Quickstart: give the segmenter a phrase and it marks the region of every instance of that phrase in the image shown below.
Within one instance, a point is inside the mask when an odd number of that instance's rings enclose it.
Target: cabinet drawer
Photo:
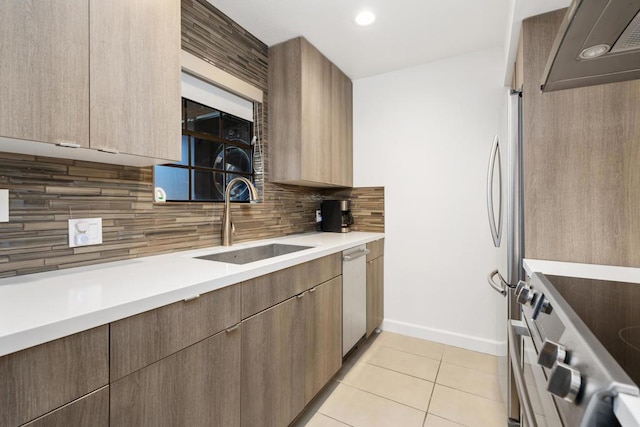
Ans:
[[[108,384],[108,327],[104,325],[99,327],[4,356],[0,360],[0,426],[13,426],[20,425],[57,408],[103,386]]]
[[[24,427],[63,427],[76,426],[109,427],[109,388],[106,386],[98,390],[56,410],[37,419],[25,425]]]
[[[242,283],[242,319],[246,318],[283,301],[312,287],[329,280],[341,274],[342,267],[341,254],[337,253],[256,278]]]
[[[367,261],[370,261],[383,255],[384,253],[384,239],[380,239],[372,242],[367,243],[366,247],[370,250],[370,252],[367,256]]]
[[[111,345],[110,349],[111,363],[110,377],[113,381],[161,359],[239,322],[240,318],[240,284],[220,289],[203,295],[196,299],[178,302],[111,323],[110,327]]]

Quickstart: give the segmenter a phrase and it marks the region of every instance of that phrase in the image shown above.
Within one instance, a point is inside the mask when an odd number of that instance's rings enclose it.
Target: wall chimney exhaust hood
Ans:
[[[637,79],[640,79],[640,0],[573,0],[566,14],[548,60],[541,86],[543,92]]]

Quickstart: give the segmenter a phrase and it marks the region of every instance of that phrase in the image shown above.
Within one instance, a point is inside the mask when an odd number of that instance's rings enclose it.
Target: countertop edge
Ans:
[[[385,238],[384,233],[362,232],[352,232],[347,236],[341,238],[336,235],[334,240],[343,240],[337,243],[315,246],[312,250],[299,252],[236,267],[237,271],[215,278],[195,283],[178,284],[167,292],[155,293],[150,292],[148,296],[124,303],[89,311],[72,317],[63,317],[32,327],[11,331],[0,336],[0,357],[57,339],[90,329],[157,308],[200,294],[210,292],[257,277],[340,252],[346,249]],[[333,233],[308,233],[246,242],[229,247],[220,246],[175,252],[175,253],[136,258],[140,265],[151,262],[162,262],[166,260],[192,259],[202,253],[222,252],[277,242],[294,243],[299,240],[307,241],[329,236]],[[91,266],[90,274],[100,274],[101,268],[107,269],[128,264],[119,261]],[[38,273],[34,275],[19,276],[19,281],[29,285],[29,277],[46,278],[48,273]],[[89,270],[85,266],[54,272],[75,273],[88,274]],[[16,278],[0,279],[0,285],[11,280]],[[207,263],[212,261],[197,261]]]
[[[594,264],[587,264],[544,260],[528,259],[523,259],[523,268],[529,277],[536,272],[550,275],[609,281],[632,283],[640,283],[640,268]]]

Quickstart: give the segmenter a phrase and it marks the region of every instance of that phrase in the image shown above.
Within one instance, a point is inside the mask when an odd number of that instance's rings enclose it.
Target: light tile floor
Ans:
[[[499,389],[497,373],[497,361],[494,356],[387,332],[371,337],[345,364],[332,381],[310,405],[293,426],[298,427],[393,427],[397,426],[408,427],[497,427],[506,425],[506,415]]]

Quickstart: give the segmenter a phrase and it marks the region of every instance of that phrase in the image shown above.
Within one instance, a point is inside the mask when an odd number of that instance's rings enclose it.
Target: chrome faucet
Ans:
[[[231,221],[230,204],[230,194],[233,187],[240,182],[244,182],[247,186],[249,193],[250,201],[256,201],[258,198],[258,194],[257,190],[250,180],[244,177],[236,177],[229,182],[225,191],[224,210],[222,221],[222,246],[232,246],[232,235],[234,231],[234,227]]]

